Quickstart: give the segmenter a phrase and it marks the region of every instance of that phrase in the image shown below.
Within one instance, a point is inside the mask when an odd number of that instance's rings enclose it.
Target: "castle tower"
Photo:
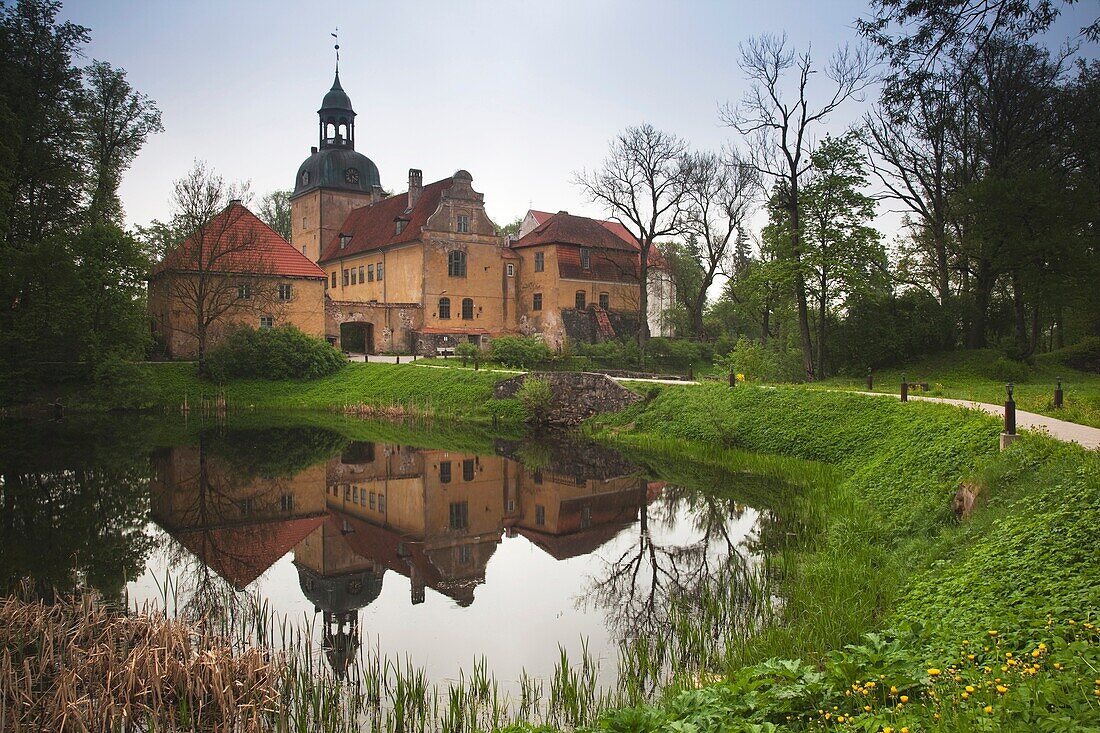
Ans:
[[[337,66],[335,78],[318,111],[319,125],[319,142],[298,170],[291,199],[292,217],[292,244],[316,263],[323,249],[339,232],[339,228],[351,210],[366,205],[382,195],[378,167],[368,157],[355,151],[355,112],[349,97],[342,87]]]

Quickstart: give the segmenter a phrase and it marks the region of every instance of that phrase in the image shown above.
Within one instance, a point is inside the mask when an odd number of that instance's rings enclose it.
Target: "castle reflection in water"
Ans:
[[[359,646],[358,611],[379,597],[387,570],[410,578],[412,604],[424,603],[426,587],[449,597],[462,607],[473,603],[475,588],[485,580],[486,567],[504,535],[521,535],[559,561],[592,552],[639,519],[639,511],[660,493],[662,485],[639,478],[625,460],[603,453],[578,460],[577,450],[569,449],[569,461],[555,461],[553,448],[545,448],[536,470],[503,455],[476,455],[379,443],[352,442],[336,457],[285,476],[254,475],[204,445],[166,448],[154,458],[155,472],[150,491],[152,519],[201,562],[240,592],[291,551],[303,594],[323,616],[323,647],[337,675],[346,669]],[[510,455],[514,446],[501,445],[498,451]]]

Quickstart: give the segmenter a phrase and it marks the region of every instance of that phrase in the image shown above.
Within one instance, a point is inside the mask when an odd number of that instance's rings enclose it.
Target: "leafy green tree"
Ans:
[[[292,190],[281,190],[268,193],[261,198],[258,211],[259,218],[286,240],[290,242],[292,233],[291,206],[290,201]]]

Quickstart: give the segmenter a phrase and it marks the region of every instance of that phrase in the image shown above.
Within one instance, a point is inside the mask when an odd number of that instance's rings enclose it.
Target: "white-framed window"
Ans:
[[[466,277],[467,273],[467,258],[466,253],[460,250],[453,250],[448,253],[448,275],[451,277]]]
[[[278,298],[282,301],[288,301],[292,299],[292,284],[288,283],[280,283],[278,286]]]
[[[261,315],[259,319],[260,329],[269,329],[274,327],[274,317],[269,315]]]
[[[545,253],[541,252],[536,252],[534,256],[534,268],[535,272],[540,272],[544,271],[545,267]]]
[[[460,214],[457,218],[457,232],[462,233],[469,233],[469,219],[468,215]]]
[[[543,302],[543,297],[542,293],[533,293],[533,310],[538,311],[542,310]]]
[[[381,261],[376,264],[376,281],[383,281],[383,264]]]
[[[601,292],[599,295],[599,305],[602,309],[607,310],[609,309],[609,292]]]
[[[515,272],[515,268],[513,263],[508,263],[506,266],[507,277],[514,277]]]
[[[590,250],[586,248],[581,248],[581,263],[582,269],[589,270],[591,269],[591,254]]]

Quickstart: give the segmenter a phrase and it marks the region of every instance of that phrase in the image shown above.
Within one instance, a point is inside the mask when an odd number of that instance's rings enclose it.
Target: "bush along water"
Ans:
[[[803,496],[814,532],[773,559],[775,612],[749,639],[707,651],[707,668],[666,688],[661,701],[607,712],[593,727],[598,730],[762,731],[766,730],[917,731],[992,730],[1094,730],[1100,723],[1100,646],[1096,615],[1100,605],[1100,574],[1096,573],[1095,548],[1100,546],[1100,455],[1040,436],[1027,435],[1004,454],[996,452],[997,420],[956,408],[787,389],[702,387],[664,389],[655,399],[595,423],[592,431],[618,444],[664,443],[666,452],[706,445],[712,460],[722,462],[722,450],[745,449],[827,462],[842,471],[842,479]],[[972,511],[961,523],[952,512],[952,500],[963,482],[978,495]]]
[[[206,362],[206,375],[215,381],[224,382],[230,379],[255,378],[272,380],[287,379],[315,379],[336,373],[346,365],[346,360],[334,347],[323,340],[312,337],[291,326],[257,329],[246,326],[234,329],[219,346],[210,353]]]

